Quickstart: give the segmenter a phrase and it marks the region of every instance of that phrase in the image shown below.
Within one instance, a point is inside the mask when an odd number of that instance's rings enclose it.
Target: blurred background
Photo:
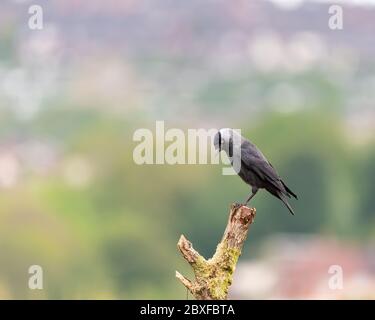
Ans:
[[[328,26],[330,1],[276,0],[210,0],[206,1],[96,0],[14,1],[2,0],[0,7],[0,299],[186,299],[186,291],[173,275],[176,269],[189,277],[192,271],[179,254],[175,244],[183,232],[203,255],[211,257],[225,228],[230,203],[244,201],[250,190],[237,176],[222,176],[220,165],[136,165],[133,160],[133,132],[140,127],[155,130],[155,120],[164,120],[167,128],[237,128],[261,148],[300,199],[291,203],[297,214],[292,217],[280,201],[261,191],[252,203],[258,211],[238,265],[230,296],[237,299],[302,298],[314,299],[375,298],[375,108],[375,1],[335,1],[343,6],[344,30],[331,30]],[[29,6],[37,3],[44,9],[44,30],[29,30]],[[28,268],[36,263],[44,269],[44,290],[30,290]],[[330,290],[328,284],[332,276],[328,269],[337,264],[343,269],[343,290]]]

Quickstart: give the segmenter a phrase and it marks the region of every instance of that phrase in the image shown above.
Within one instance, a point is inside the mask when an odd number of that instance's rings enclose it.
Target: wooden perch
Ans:
[[[231,285],[234,271],[244,243],[246,239],[249,227],[254,220],[256,212],[256,208],[249,208],[245,206],[240,206],[236,204],[232,204],[230,210],[228,222],[223,236],[221,241],[218,245],[215,254],[211,259],[207,260],[202,256],[193,248],[191,243],[182,234],[177,245],[184,258],[192,266],[195,276],[195,281],[188,280],[176,270],[176,276],[197,300],[227,300],[229,286]]]

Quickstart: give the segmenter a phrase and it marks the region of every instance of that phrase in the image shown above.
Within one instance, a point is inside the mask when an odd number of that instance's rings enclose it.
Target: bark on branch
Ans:
[[[223,236],[221,241],[218,245],[215,253],[212,258],[207,260],[196,251],[188,240],[182,234],[179,240],[177,246],[183,256],[192,267],[195,275],[195,280],[191,281],[176,271],[176,276],[197,300],[227,300],[229,286],[231,285],[234,271],[250,226],[254,220],[256,212],[256,208],[249,208],[245,206],[240,206],[232,204],[230,210],[228,222]]]

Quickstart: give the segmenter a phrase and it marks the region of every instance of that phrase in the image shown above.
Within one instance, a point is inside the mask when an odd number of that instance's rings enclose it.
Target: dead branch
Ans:
[[[227,300],[228,290],[231,284],[234,271],[250,226],[253,222],[256,214],[256,209],[232,204],[230,210],[228,222],[223,236],[221,241],[218,245],[215,253],[212,258],[207,260],[194,249],[191,242],[182,235],[179,240],[177,246],[183,256],[192,267],[195,275],[195,280],[191,281],[176,271],[176,276],[197,300]]]

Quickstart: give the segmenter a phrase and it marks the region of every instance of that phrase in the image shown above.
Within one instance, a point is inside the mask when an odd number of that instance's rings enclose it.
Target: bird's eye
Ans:
[[[221,135],[220,131],[218,132],[219,136],[219,151],[221,151]]]
[[[230,138],[228,148],[228,155],[229,157],[233,157],[233,142],[232,138]]]

